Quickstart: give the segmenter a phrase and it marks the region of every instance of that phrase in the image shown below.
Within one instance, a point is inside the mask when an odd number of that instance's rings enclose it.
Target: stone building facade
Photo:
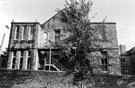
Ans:
[[[124,75],[135,75],[135,47],[134,47],[128,51],[124,52],[126,53],[121,54],[120,58],[120,62],[121,66],[120,64],[121,68],[121,74]]]
[[[51,44],[48,39],[48,32],[42,29],[39,23],[37,22],[12,22],[10,37],[9,41],[8,52],[8,59],[7,68],[10,69],[15,69],[32,70],[44,70],[61,71],[55,66],[62,67],[60,64],[55,61],[51,61],[52,55],[55,52],[53,52],[56,47],[52,47]],[[55,63],[56,65],[56,66],[54,65]],[[52,36],[51,34],[50,36]]]
[[[38,44],[37,43],[38,39],[39,40],[38,36],[36,36],[39,30],[41,30],[40,25],[39,27],[39,23],[35,22],[28,22],[30,23],[24,22],[12,22],[11,25],[11,29],[9,42],[8,49],[8,61],[7,68],[10,69],[30,69],[37,70],[38,66],[37,68],[37,62],[38,64],[36,57],[37,59],[37,54],[34,53],[38,53],[37,52],[36,48]]]
[[[65,39],[70,36],[71,33],[67,32],[65,32],[62,30],[66,27],[58,20],[59,13],[58,13],[47,21],[45,23],[41,24],[37,22],[12,22],[11,29],[10,37],[9,41],[8,52],[8,59],[7,68],[10,69],[20,69],[29,70],[27,69],[38,70],[57,71],[64,71],[66,68],[60,63],[59,62],[59,58],[62,58],[61,50],[56,46],[54,45],[55,41],[57,41]],[[95,36],[99,36],[97,37],[101,39],[105,39],[108,41],[97,41],[92,43],[98,45],[98,48],[95,47],[96,51],[92,52],[92,56],[96,56],[100,58],[93,58],[93,65],[98,64],[99,64],[103,71],[112,74],[118,74],[119,72],[119,67],[120,69],[118,55],[119,51],[117,39],[116,27],[116,23],[110,22],[105,22],[104,25],[104,29],[99,29],[96,34]],[[93,22],[90,24],[94,27],[95,27],[102,24],[103,23],[97,22]],[[98,50],[99,48],[103,50],[100,51]],[[96,69],[95,72],[97,71]]]

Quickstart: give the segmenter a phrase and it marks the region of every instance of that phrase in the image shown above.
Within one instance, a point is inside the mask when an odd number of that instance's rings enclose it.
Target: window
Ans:
[[[21,51],[20,62],[20,67],[18,68],[22,69],[23,65],[23,51]]]
[[[23,29],[22,35],[24,36],[22,36],[24,40],[26,40],[27,34],[27,26],[24,26]]]
[[[31,51],[28,51],[28,60],[27,65],[27,69],[31,69],[32,68],[31,65],[32,61],[31,63]]]
[[[21,30],[21,40],[25,39],[23,38],[24,36],[23,31],[24,33],[24,27],[22,25]]]
[[[28,40],[32,40],[32,27],[30,25],[28,28],[29,32],[28,30],[29,33],[28,34]]]
[[[13,39],[17,39],[15,40],[19,39],[19,26],[15,27],[15,38]]]
[[[48,38],[48,33],[44,32],[45,44],[47,44]]]
[[[15,57],[13,58],[12,69],[15,69],[15,65],[16,59]]]
[[[123,72],[124,75],[129,75],[130,73],[130,69],[124,69]]]
[[[6,65],[6,60],[4,58],[2,61],[2,67],[5,67]]]
[[[126,62],[125,58],[123,58],[125,57],[121,58],[121,62]]]
[[[101,58],[102,65],[107,65],[108,61],[107,63],[107,58]]]
[[[23,58],[21,56],[20,61],[20,69],[22,69],[23,65]]]
[[[60,39],[60,30],[55,30],[55,41],[59,41]]]
[[[16,51],[13,51],[13,60],[12,65],[12,69],[15,69],[16,57]]]
[[[104,51],[100,53],[102,54],[101,62],[103,67],[102,69],[103,71],[107,71],[108,67],[107,64],[108,66],[108,62],[107,53],[108,52]]]
[[[107,58],[101,58],[102,66],[103,68],[102,69],[103,71],[107,71],[108,67],[108,65],[107,67],[108,63]]]

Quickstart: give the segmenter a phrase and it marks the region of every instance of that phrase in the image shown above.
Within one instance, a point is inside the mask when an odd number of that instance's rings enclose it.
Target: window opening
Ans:
[[[23,51],[21,51],[20,62],[20,67],[18,68],[22,69],[23,65]]]
[[[32,68],[31,65],[32,61],[31,63],[31,51],[28,51],[28,60],[27,65],[27,69],[31,69]]]
[[[2,67],[5,67],[6,63],[6,60],[4,58],[2,61]]]
[[[103,71],[107,71],[108,67],[108,65],[107,67],[108,63],[107,52],[105,51],[100,53],[102,54],[101,62],[103,67],[102,69]]]
[[[16,57],[16,51],[13,51],[13,60],[12,65],[12,69],[15,69]]]
[[[22,37],[21,35],[21,40],[24,40],[24,35],[25,37],[24,32],[24,27],[22,25],[21,29],[21,33]]]
[[[28,36],[30,37],[27,39],[32,40],[32,27],[30,25],[28,28],[29,32]]]
[[[47,44],[48,38],[48,33],[44,32],[45,44]]]
[[[121,62],[125,62],[126,61],[125,58],[121,58]]]
[[[60,30],[55,30],[55,41],[59,41],[60,39]]]
[[[19,39],[19,26],[18,26],[16,27],[15,28],[15,39]]]
[[[127,75],[131,72],[130,71],[129,69],[124,69],[124,70],[123,74],[126,75]]]
[[[23,39],[26,40],[27,34],[27,26],[25,26],[24,25],[23,30],[22,34],[23,32],[22,36],[23,34]]]

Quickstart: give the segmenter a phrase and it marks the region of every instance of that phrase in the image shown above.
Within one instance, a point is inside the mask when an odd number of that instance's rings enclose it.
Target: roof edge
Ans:
[[[40,22],[11,22],[11,24],[40,24]]]

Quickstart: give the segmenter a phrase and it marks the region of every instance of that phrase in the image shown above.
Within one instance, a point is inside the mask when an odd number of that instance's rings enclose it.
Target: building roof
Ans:
[[[38,22],[11,22],[11,24],[41,24]]]
[[[126,52],[121,55],[126,55],[135,54],[135,47],[133,47],[133,48]]]

